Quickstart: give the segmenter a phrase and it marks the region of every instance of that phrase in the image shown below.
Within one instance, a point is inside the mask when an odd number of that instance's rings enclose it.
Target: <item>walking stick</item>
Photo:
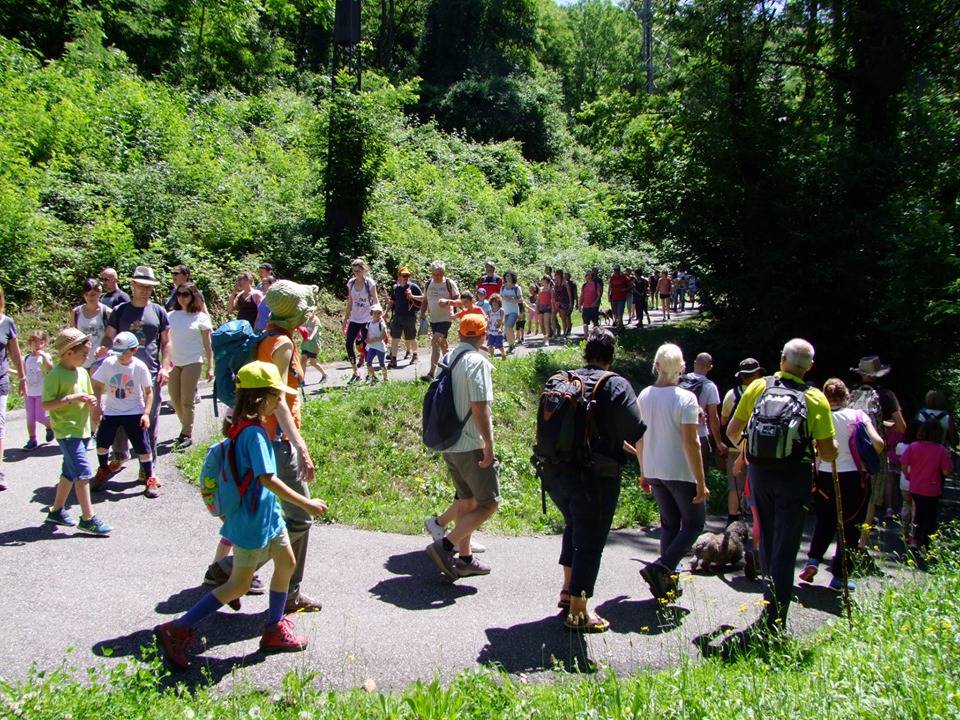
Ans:
[[[850,627],[853,627],[852,610],[848,580],[847,558],[841,492],[836,461],[832,461],[831,465],[837,515],[838,531],[838,551],[840,558],[842,590],[842,597]]]

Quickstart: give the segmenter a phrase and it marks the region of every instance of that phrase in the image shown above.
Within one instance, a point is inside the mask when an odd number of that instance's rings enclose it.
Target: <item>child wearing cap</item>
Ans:
[[[256,568],[271,559],[275,565],[270,585],[269,609],[260,643],[261,650],[267,652],[301,651],[307,647],[307,638],[296,635],[294,625],[284,614],[289,583],[296,566],[280,502],[292,503],[314,517],[326,512],[326,505],[320,500],[308,498],[293,490],[278,478],[273,446],[261,423],[274,412],[284,393],[295,396],[298,391],[283,383],[275,365],[262,361],[254,361],[242,367],[236,376],[237,390],[232,423],[227,436],[234,445],[238,477],[252,477],[238,511],[225,516],[220,535],[233,545],[234,561],[228,580],[205,596],[181,617],[156,627],[154,632],[168,662],[176,669],[184,670],[190,665],[188,654],[194,638],[193,628],[204,619],[213,615],[224,605],[240,598],[248,591]]]
[[[492,310],[491,304],[487,297],[486,290],[482,287],[477,290],[478,298],[476,304],[483,312],[488,319]]]
[[[370,308],[372,320],[367,324],[365,358],[368,374],[368,378],[371,383],[377,382],[373,364],[374,359],[378,359],[384,382],[387,382],[386,349],[385,341],[387,329],[386,324],[383,319],[383,307],[378,303],[374,303]]]
[[[93,492],[102,491],[112,473],[108,460],[108,452],[116,436],[118,428],[122,428],[138,456],[145,483],[144,495],[148,498],[157,498],[160,484],[153,472],[153,460],[147,433],[150,426],[149,410],[153,397],[153,382],[149,370],[144,362],[135,356],[140,347],[138,338],[131,332],[120,332],[113,339],[111,353],[93,374],[93,385],[95,394],[98,398],[103,397],[103,416],[96,435],[97,455],[99,467],[92,484]]]
[[[108,535],[112,528],[93,514],[89,483],[93,473],[87,457],[87,441],[91,434],[91,415],[95,420],[100,412],[87,370],[83,366],[89,352],[90,338],[75,328],[64,328],[53,345],[60,361],[44,378],[42,401],[43,409],[48,413],[62,456],[62,473],[56,489],[55,499],[46,518],[46,522],[70,527],[77,526],[82,531],[97,535]],[[81,509],[81,519],[78,523],[64,508],[72,488]]]

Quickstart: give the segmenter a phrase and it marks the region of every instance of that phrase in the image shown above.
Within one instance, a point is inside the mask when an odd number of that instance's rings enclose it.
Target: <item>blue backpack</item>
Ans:
[[[208,450],[201,468],[200,481],[201,497],[208,511],[214,516],[222,518],[237,512],[243,505],[247,493],[255,479],[251,468],[241,476],[237,464],[235,443],[240,434],[249,427],[260,427],[258,423],[246,421],[233,426],[225,439],[210,446]],[[254,493],[247,505],[255,512],[259,498]]]
[[[862,416],[858,416],[857,420],[851,423],[848,444],[850,452],[857,467],[861,472],[873,475],[879,474],[881,467],[881,456],[875,449]]]
[[[464,418],[460,419],[456,411],[452,379],[452,370],[465,355],[477,351],[469,350],[458,355],[448,367],[441,362],[439,366],[440,371],[430,384],[423,402],[422,423],[422,436],[424,444],[431,450],[443,451],[453,446],[459,439],[465,425],[472,413],[472,409],[468,411]]]

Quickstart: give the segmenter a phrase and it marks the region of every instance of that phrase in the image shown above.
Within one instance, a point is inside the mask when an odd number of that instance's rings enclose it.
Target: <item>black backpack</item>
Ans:
[[[431,382],[423,401],[422,420],[422,436],[424,444],[430,449],[441,452],[453,446],[459,440],[464,426],[471,416],[473,409],[468,409],[466,416],[460,419],[456,410],[452,378],[452,371],[459,361],[466,355],[477,351],[471,349],[460,354],[447,366],[442,361],[439,365],[439,372]]]
[[[706,379],[705,377],[699,377],[693,373],[688,373],[680,377],[678,382],[678,386],[691,392],[695,395],[699,404],[700,398],[700,394]]]
[[[807,462],[812,459],[809,452],[812,444],[807,427],[807,407],[804,393],[811,386],[775,377],[767,377],[765,389],[756,402],[745,431],[747,457],[750,462],[766,467]]]
[[[738,446],[730,440],[727,434],[727,429],[740,402],[745,391],[743,384],[735,386],[732,390],[733,394],[733,403],[730,416],[721,429],[722,439],[727,446],[732,448]]]

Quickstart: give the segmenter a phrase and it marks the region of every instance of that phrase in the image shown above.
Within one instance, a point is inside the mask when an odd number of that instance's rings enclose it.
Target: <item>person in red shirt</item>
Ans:
[[[485,290],[486,297],[489,298],[496,294],[500,293],[504,283],[503,278],[495,273],[495,266],[493,262],[487,261],[484,266],[485,268],[485,275],[477,282],[477,290],[481,289]]]
[[[588,270],[585,274],[583,283],[577,303],[577,307],[581,312],[585,333],[588,329],[590,324],[593,323],[595,327],[599,328],[599,307],[601,299],[601,284],[595,279],[592,271]]]
[[[623,329],[623,316],[626,305],[627,294],[630,290],[631,282],[630,278],[622,272],[619,264],[613,266],[613,273],[609,280],[609,289],[608,293],[614,316],[614,322],[616,327]]]
[[[914,507],[914,524],[912,548],[922,550],[928,547],[930,536],[937,531],[938,523],[939,501],[942,495],[944,477],[952,471],[952,463],[948,450],[941,444],[943,431],[939,421],[934,420],[923,423],[918,429],[916,442],[911,443],[903,452],[900,457],[901,466],[909,482],[909,490]]]

